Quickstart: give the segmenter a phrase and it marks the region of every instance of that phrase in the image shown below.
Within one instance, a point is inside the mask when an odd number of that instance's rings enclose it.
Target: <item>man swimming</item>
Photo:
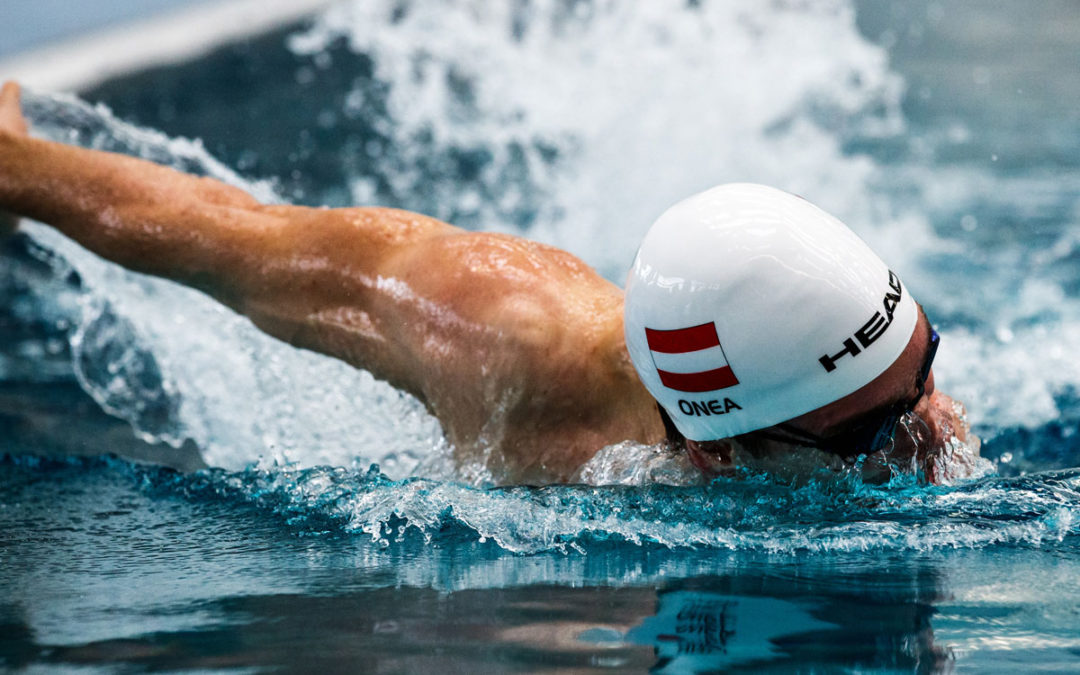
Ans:
[[[0,209],[49,224],[95,253],[138,272],[161,276],[200,289],[288,344],[337,357],[417,396],[441,422],[448,439],[463,457],[495,450],[505,475],[518,482],[565,481],[600,449],[627,439],[649,445],[669,440],[709,474],[728,470],[739,456],[797,456],[815,452],[911,458],[934,480],[939,478],[933,459],[967,434],[958,405],[935,388],[931,367],[938,337],[900,280],[845,226],[802,199],[765,186],[724,185],[675,205],[656,222],[638,253],[625,295],[577,258],[558,249],[509,235],[466,231],[415,213],[385,208],[333,209],[261,204],[239,189],[137,159],[31,138],[20,108],[18,86],[7,82],[0,93]]]

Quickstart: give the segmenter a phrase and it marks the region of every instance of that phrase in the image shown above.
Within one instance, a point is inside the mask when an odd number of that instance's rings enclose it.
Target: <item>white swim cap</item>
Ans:
[[[801,198],[770,187],[750,184],[727,184],[697,194],[671,207],[654,223],[642,242],[627,281],[625,305],[625,337],[631,358],[643,382],[687,439],[701,441],[716,440],[772,426],[816,409],[858,390],[887,369],[905,349],[917,323],[917,305],[899,279],[871,249],[843,223]]]

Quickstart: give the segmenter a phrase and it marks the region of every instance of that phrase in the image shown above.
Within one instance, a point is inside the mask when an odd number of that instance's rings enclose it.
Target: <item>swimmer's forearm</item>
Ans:
[[[263,205],[244,191],[212,179],[191,176],[145,160],[36,139],[0,134],[0,211],[6,210],[52,225],[96,253],[133,270],[164,276],[202,287],[202,276],[230,274],[263,267],[268,258],[312,255],[347,258],[341,262],[373,274],[386,256],[417,240],[458,229],[426,216],[396,209],[376,208],[320,209],[285,205]]]
[[[197,285],[202,276],[218,274],[236,264],[260,229],[271,227],[277,219],[261,211],[259,203],[246,193],[211,179],[193,177],[146,161],[121,155],[84,149],[32,138],[0,135],[0,209],[50,224],[98,254],[134,270],[164,276]]]
[[[416,304],[401,300],[401,286],[415,282],[414,276],[439,277],[448,261],[429,253],[421,263],[409,262],[422,241],[462,231],[420,214],[385,208],[322,209],[283,205],[262,205],[247,194],[213,180],[191,176],[135,158],[27,138],[0,135],[0,207],[51,225],[97,254],[132,270],[168,278],[204,291],[252,319],[264,331],[286,341],[344,359],[417,394],[423,393],[405,355],[411,354],[389,327],[402,325],[401,313]],[[395,284],[379,285],[382,278],[395,279]]]

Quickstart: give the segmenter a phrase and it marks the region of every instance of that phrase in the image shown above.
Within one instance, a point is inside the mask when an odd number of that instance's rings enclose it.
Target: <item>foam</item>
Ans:
[[[574,487],[479,489],[450,481],[415,479],[393,482],[374,469],[364,472],[319,467],[308,469],[269,467],[230,474],[218,471],[173,480],[187,494],[213,494],[256,505],[285,517],[297,528],[323,531],[330,528],[370,538],[380,549],[401,545],[416,537],[428,544],[464,540],[492,542],[508,552],[525,553],[588,551],[609,543],[625,546],[755,552],[788,556],[803,553],[853,553],[981,548],[994,545],[1043,546],[1080,534],[1080,496],[1076,471],[1018,479],[988,479],[953,488],[915,487],[907,477],[877,489],[840,477],[794,486],[751,474],[718,481],[709,486],[686,488],[652,485],[637,487]]]

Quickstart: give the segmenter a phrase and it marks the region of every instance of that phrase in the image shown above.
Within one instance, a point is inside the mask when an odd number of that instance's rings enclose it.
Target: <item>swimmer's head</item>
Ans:
[[[684,436],[693,441],[717,440],[767,428],[811,412],[859,390],[887,370],[905,350],[915,330],[919,311],[907,288],[878,256],[843,223],[801,198],[770,187],[748,184],[725,184],[686,199],[662,214],[646,235],[633,264],[626,286],[625,336],[631,358],[643,382]]]

